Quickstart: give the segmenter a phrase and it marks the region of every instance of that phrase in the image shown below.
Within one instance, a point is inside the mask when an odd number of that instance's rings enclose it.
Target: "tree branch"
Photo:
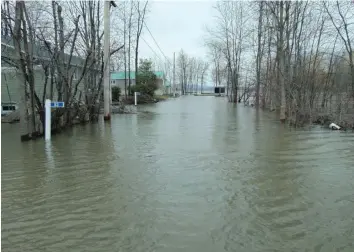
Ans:
[[[122,49],[123,49],[125,45],[123,43],[123,45],[119,47],[116,49],[115,49],[110,52],[110,56],[114,55],[116,53]]]

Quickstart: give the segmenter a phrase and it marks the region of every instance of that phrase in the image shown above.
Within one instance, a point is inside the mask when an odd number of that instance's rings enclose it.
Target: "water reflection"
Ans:
[[[45,151],[47,162],[47,167],[50,169],[55,169],[55,160],[53,156],[52,149],[52,142],[50,141],[46,141],[45,144]]]

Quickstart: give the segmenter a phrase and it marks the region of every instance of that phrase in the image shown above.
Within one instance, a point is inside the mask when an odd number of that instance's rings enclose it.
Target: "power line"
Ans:
[[[150,30],[146,24],[145,20],[144,23],[144,24],[149,33],[154,41],[159,50],[168,62],[170,65],[171,63],[170,61],[163,52],[162,50],[155,39]]]
[[[145,43],[151,50],[155,55],[158,59],[162,61],[162,59],[160,57],[152,48],[142,36],[141,38]]]
[[[142,20],[142,21],[149,33],[159,50],[162,54],[169,64],[170,66],[172,65],[170,61],[166,56],[158,44],[156,40],[152,34],[145,21],[146,20]],[[139,12],[140,11],[136,5],[134,5],[136,9]],[[156,55],[157,55],[152,49],[150,45],[147,44],[150,48],[155,54]],[[146,41],[142,38],[145,42],[146,44]],[[158,57],[160,60],[162,59]]]

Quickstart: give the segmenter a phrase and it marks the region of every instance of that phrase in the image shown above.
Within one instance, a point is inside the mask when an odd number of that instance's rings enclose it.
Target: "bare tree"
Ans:
[[[137,25],[136,34],[135,57],[135,70],[136,78],[138,75],[138,65],[139,57],[138,59],[139,45],[140,37],[141,35],[145,20],[145,15],[148,3],[148,1],[146,1],[141,9],[140,5],[140,1],[138,1],[136,2],[137,18]]]
[[[215,58],[215,55],[220,55],[220,57],[224,62],[224,66],[214,63],[214,72],[219,74],[215,74],[216,84],[220,84],[223,70],[221,69],[226,69],[226,73],[227,93],[230,101],[237,102],[241,65],[242,57],[244,50],[248,47],[247,42],[245,39],[252,31],[246,29],[248,19],[244,13],[249,10],[243,2],[217,2],[215,8],[218,14],[216,18],[216,23],[217,25],[215,29],[208,29],[208,34],[211,39],[207,39],[207,46],[212,49],[212,58]]]
[[[350,2],[314,2],[268,1],[246,3],[242,2],[216,2],[215,7],[217,13],[215,20],[216,27],[207,29],[207,36],[205,44],[208,48],[213,67],[212,72],[215,83],[221,83],[222,78],[226,78],[227,90],[229,100],[234,102],[242,98],[246,101],[255,96],[255,105],[267,109],[280,111],[279,118],[282,122],[287,121],[292,124],[299,125],[308,122],[313,122],[325,117],[342,122],[350,120],[354,124],[349,107],[350,102],[354,107],[353,96],[353,62],[352,41],[354,34],[350,28],[353,15],[349,7]],[[221,50],[220,64],[215,64],[217,58]],[[259,16],[257,21],[247,18],[255,15]],[[239,87],[243,90],[237,95]],[[253,58],[247,55],[255,53]],[[255,68],[257,71],[248,71]]]
[[[177,72],[180,82],[181,89],[182,95],[185,95],[187,91],[187,86],[188,74],[187,69],[188,65],[188,61],[189,59],[187,54],[182,50],[181,50],[178,56],[177,61],[177,66],[178,70]]]
[[[24,83],[22,104],[21,105],[21,124],[26,125],[27,133],[23,130],[21,134],[24,138],[32,138],[44,131],[44,116],[43,112],[45,99],[48,98],[65,102],[66,108],[53,110],[53,129],[56,130],[73,125],[75,120],[86,121],[87,116],[92,120],[98,120],[100,97],[102,93],[101,87],[104,62],[102,60],[101,41],[103,34],[101,27],[101,8],[99,2],[85,2],[87,1],[63,3],[52,1],[51,4],[42,3],[46,6],[31,5],[24,2],[16,2],[15,6],[7,5],[2,6],[2,14],[6,14],[6,20],[2,18],[2,22],[8,20],[13,20],[15,29],[10,31],[17,54],[17,59],[12,60],[13,66],[18,69]],[[34,71],[44,76],[44,83],[36,83]],[[124,46],[118,46],[110,52],[112,56],[121,50]],[[7,52],[7,56],[1,59],[11,58],[11,52]],[[42,65],[42,71],[36,68],[38,64]],[[38,127],[37,121],[41,121],[42,128]],[[11,24],[5,22],[2,26]]]
[[[209,66],[208,62],[204,62],[202,65],[201,72],[201,95],[203,92],[203,87],[206,73],[209,67]]]
[[[261,82],[261,67],[263,52],[262,38],[263,26],[262,27],[263,19],[263,9],[264,3],[265,2],[262,1],[258,2],[259,8],[258,28],[258,38],[256,63],[256,73],[257,77],[256,92],[256,97],[255,106],[258,107],[259,107],[260,92]]]
[[[337,0],[335,3],[335,7],[330,11],[328,5],[331,4],[327,2],[323,2],[323,5],[334,27],[342,41],[344,43],[345,49],[348,55],[349,63],[351,77],[351,81],[352,95],[354,99],[354,63],[353,56],[354,58],[352,41],[354,37],[353,29],[349,27],[354,24],[349,22],[350,19],[354,18],[353,12],[351,11],[352,7],[349,2],[341,2]],[[338,19],[334,17],[334,12],[337,12]]]

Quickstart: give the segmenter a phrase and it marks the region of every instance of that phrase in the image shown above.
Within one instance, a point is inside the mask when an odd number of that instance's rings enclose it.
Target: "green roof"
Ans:
[[[129,78],[129,72],[126,72],[126,75],[124,71],[119,71],[121,72],[115,72],[111,73],[111,80],[124,80],[125,78],[125,74],[127,79]],[[157,77],[157,78],[162,79],[164,76],[164,72],[162,71],[154,71],[154,72]],[[135,71],[131,71],[130,73],[130,77],[131,79],[135,79]]]

